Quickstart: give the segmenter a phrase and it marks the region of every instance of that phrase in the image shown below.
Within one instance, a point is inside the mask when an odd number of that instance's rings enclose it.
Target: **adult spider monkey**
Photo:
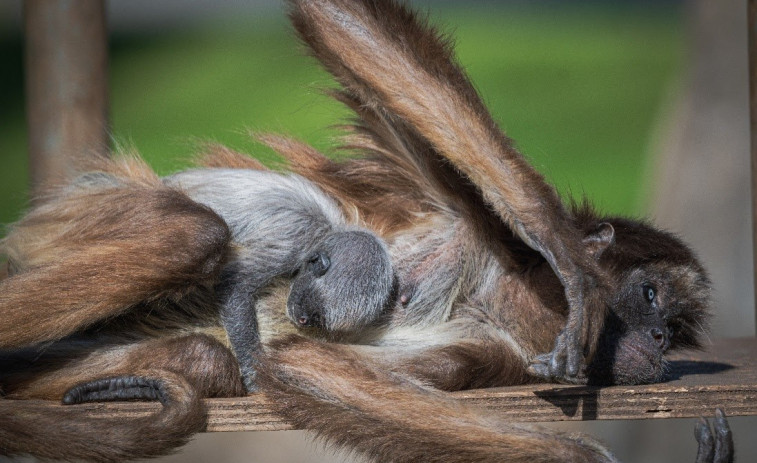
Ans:
[[[707,319],[709,280],[691,251],[675,237],[641,222],[597,215],[587,206],[565,208],[552,187],[525,161],[494,123],[462,69],[456,63],[447,40],[394,0],[289,0],[292,22],[311,52],[343,86],[335,95],[359,117],[346,142],[364,157],[336,163],[294,140],[267,136],[264,140],[290,160],[293,169],[320,187],[386,240],[397,280],[395,296],[378,324],[359,325],[350,344],[326,342],[301,335],[276,335],[282,318],[261,317],[262,348],[257,353],[256,386],[269,396],[278,412],[296,424],[378,461],[616,461],[610,452],[591,440],[515,425],[457,403],[440,391],[554,380],[573,383],[632,384],[659,381],[664,375],[664,354],[671,348],[699,346],[699,331]],[[67,402],[157,397],[165,406],[157,416],[107,423],[87,417],[76,407],[46,408],[33,401],[0,400],[0,450],[9,455],[28,453],[44,457],[109,461],[154,456],[170,450],[205,425],[201,397],[242,394],[240,371],[231,352],[213,337],[181,329],[201,324],[203,309],[212,313],[213,291],[229,248],[227,224],[215,213],[141,168],[112,169],[125,186],[83,195],[71,190],[31,211],[10,237],[17,271],[0,286],[0,348],[10,350],[0,381],[10,398],[66,398]],[[705,426],[698,427],[701,462],[728,462],[732,453],[724,416],[717,414],[714,440]],[[280,285],[255,301],[260,314],[282,313],[288,286]],[[235,167],[244,162],[226,153],[213,163]],[[186,301],[198,306],[187,318]]]

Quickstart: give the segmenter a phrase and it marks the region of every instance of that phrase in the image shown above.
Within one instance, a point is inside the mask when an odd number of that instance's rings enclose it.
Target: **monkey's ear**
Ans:
[[[587,250],[595,259],[599,259],[604,251],[611,245],[614,243],[615,230],[611,224],[603,221],[602,223],[598,224],[596,229],[583,238],[583,242]]]

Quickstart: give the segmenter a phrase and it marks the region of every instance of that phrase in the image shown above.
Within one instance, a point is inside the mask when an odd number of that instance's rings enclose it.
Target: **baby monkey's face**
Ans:
[[[350,230],[330,233],[308,255],[293,279],[287,305],[287,315],[296,326],[319,328],[331,333],[353,333],[375,324],[392,300],[395,284],[395,277],[389,254],[385,244],[376,236],[366,230]]]

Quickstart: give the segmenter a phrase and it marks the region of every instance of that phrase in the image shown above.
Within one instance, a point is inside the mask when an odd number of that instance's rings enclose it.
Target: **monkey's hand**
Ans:
[[[601,275],[588,275],[576,270],[570,278],[563,278],[569,309],[566,325],[557,337],[554,348],[551,352],[535,356],[529,367],[529,373],[546,381],[573,384],[586,384],[588,379],[586,373],[586,358],[593,355],[606,313],[608,291]]]
[[[724,413],[721,409],[717,409],[713,421],[713,430],[711,430],[708,421],[704,418],[700,418],[695,427],[695,436],[698,443],[698,450],[696,459],[696,463],[732,463],[734,459],[733,441],[731,432]]]
[[[573,354],[581,352],[580,346],[576,341],[574,336],[566,327],[558,336],[556,340],[555,347],[552,352],[538,355],[533,358],[528,370],[531,375],[545,380],[549,382],[556,382],[581,385],[587,383],[588,379],[585,373],[585,362],[582,358],[577,360]],[[568,366],[575,366],[575,371]]]

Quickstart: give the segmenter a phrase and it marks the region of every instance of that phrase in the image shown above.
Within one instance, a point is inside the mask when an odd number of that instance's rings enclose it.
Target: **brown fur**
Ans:
[[[187,381],[183,375],[164,370],[139,369],[130,373],[150,378],[158,378],[163,382],[171,399],[159,412],[151,415],[117,422],[111,421],[105,427],[103,420],[89,416],[86,409],[73,406],[63,406],[52,408],[49,403],[32,400],[3,400],[0,406],[0,418],[4,424],[0,428],[0,440],[3,454],[12,456],[30,453],[42,458],[112,462],[163,455],[186,442],[189,436],[204,429],[205,411],[199,394]]]
[[[0,306],[4,314],[0,321],[0,349],[19,347],[42,341],[53,341],[104,318],[117,315],[142,302],[184,293],[200,282],[213,280],[224,254],[229,232],[224,222],[212,211],[191,201],[179,192],[161,188],[143,189],[135,185],[65,195],[34,210],[15,226],[4,244],[15,270],[14,274],[0,283]],[[55,294],[55,316],[39,317],[28,311],[30,307],[46,307],[50,294]],[[45,288],[29,292],[27,288]]]
[[[440,156],[463,175],[462,185],[469,181],[476,186],[485,203],[522,239],[539,250],[547,250],[551,264],[562,280],[570,308],[567,334],[578,333],[581,339],[569,339],[568,344],[581,344],[591,357],[604,318],[609,289],[607,277],[594,260],[586,255],[581,240],[557,194],[512,146],[512,142],[498,129],[464,72],[454,61],[449,44],[434,29],[427,27],[407,9],[393,2],[353,2],[344,0],[329,2],[292,2],[291,17],[296,29],[318,59],[345,86],[345,99],[364,108],[359,115],[376,112],[365,124],[374,127],[377,120],[399,121],[400,130],[405,122],[425,142],[418,146],[417,138],[410,138],[415,144],[406,147],[414,159],[430,156]]]
[[[36,399],[59,400],[72,386],[105,377],[129,375],[138,370],[175,370],[180,372],[202,397],[222,397],[243,395],[244,391],[235,359],[229,350],[215,338],[204,334],[197,333],[186,335],[149,339],[136,343],[124,343],[114,339],[110,346],[95,348],[72,345],[60,347],[52,352],[34,353],[35,357],[31,365],[16,364],[4,365],[3,372],[0,376],[2,383],[12,385],[5,392],[7,397],[15,399]],[[65,359],[65,363],[61,364],[61,359]]]
[[[452,463],[501,461],[505,458],[510,462],[557,462],[572,461],[591,462],[608,461],[610,455],[594,442],[587,440],[579,447],[568,437],[500,421],[474,408],[467,407],[439,392],[408,382],[405,376],[394,373],[355,354],[350,347],[293,337],[271,344],[267,353],[262,381],[272,406],[298,426],[315,430],[334,445],[343,446],[381,462],[427,462]],[[319,375],[311,374],[317,368]]]
[[[393,0],[290,0],[292,20],[301,37],[344,88],[334,94],[359,117],[345,140],[345,148],[363,154],[362,158],[335,162],[296,140],[267,135],[260,139],[286,157],[294,170],[332,194],[355,221],[370,225],[388,241],[397,276],[397,297],[379,324],[348,338],[360,345],[332,344],[286,335],[293,330],[281,314],[282,288],[259,296],[263,342],[261,387],[285,418],[378,461],[614,461],[610,454],[592,441],[509,424],[457,403],[438,391],[517,384],[535,380],[527,372],[535,357],[557,345],[550,358],[570,364],[570,356],[585,354],[590,363],[587,371],[630,382],[659,381],[660,367],[639,377],[637,360],[612,364],[612,354],[623,334],[605,323],[610,303],[634,314],[640,297],[634,271],[658,286],[661,299],[674,302],[663,315],[676,327],[675,345],[694,346],[707,308],[708,280],[691,252],[673,237],[641,223],[601,217],[588,208],[567,208],[496,126],[442,36]],[[31,402],[0,400],[0,416],[23,431],[0,428],[0,450],[51,456],[54,447],[34,439],[54,432],[56,422],[72,423],[73,432],[51,442],[62,446],[58,456],[103,461],[158,455],[204,426],[204,412],[197,397],[241,393],[238,373],[228,351],[213,339],[181,333],[218,322],[211,287],[229,245],[229,231],[217,215],[164,185],[138,159],[98,163],[95,169],[106,176],[83,177],[46,199],[17,224],[2,245],[10,258],[11,276],[0,282],[0,349],[19,348],[0,360],[0,383],[10,397],[58,397],[73,385],[111,375],[141,375],[164,380],[169,387],[167,404],[152,420],[113,423],[114,434],[84,434],[95,424],[71,407],[44,416]],[[204,166],[261,169],[258,163],[226,148],[211,145]],[[604,221],[611,222],[616,231],[608,236]],[[140,450],[138,439],[151,440]]]
[[[205,143],[202,147],[195,161],[195,165],[211,168],[231,168],[261,170],[268,170],[260,161],[250,156],[240,153],[222,145],[215,143]]]

